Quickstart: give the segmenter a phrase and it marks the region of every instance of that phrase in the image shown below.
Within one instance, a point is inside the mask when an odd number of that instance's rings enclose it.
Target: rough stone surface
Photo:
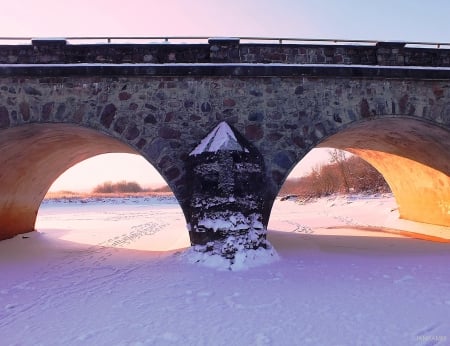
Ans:
[[[187,174],[189,182],[190,202],[187,216],[190,232],[190,237],[194,250],[224,257],[232,264],[237,252],[244,253],[248,250],[271,247],[266,238],[266,227],[263,220],[263,212],[266,199],[265,192],[265,182],[266,178],[263,158],[242,136],[236,133],[239,139],[237,149],[221,149],[215,152],[204,152],[194,155],[190,155],[187,161]]]

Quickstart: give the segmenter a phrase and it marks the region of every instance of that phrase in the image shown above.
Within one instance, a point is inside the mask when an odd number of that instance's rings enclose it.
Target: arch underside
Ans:
[[[390,187],[397,201],[400,217],[409,220],[439,225],[450,226],[450,133],[444,129],[424,122],[406,118],[387,118],[362,122],[351,126],[347,129],[329,137],[319,144],[318,147],[332,147],[348,151],[359,156],[374,166],[383,176]]]
[[[331,147],[345,150],[360,156],[379,170],[390,186],[396,198],[401,218],[440,225],[450,226],[450,134],[448,130],[428,123],[410,118],[382,118],[353,124],[322,141],[317,147]],[[75,125],[59,123],[45,124],[29,124],[1,130],[0,143],[0,239],[5,239],[16,235],[34,230],[36,216],[42,200],[53,182],[65,171],[77,163],[96,155],[107,153],[138,153],[129,145],[99,131]]]
[[[54,181],[66,170],[76,164],[86,159],[100,154],[111,153],[129,153],[138,154],[131,147],[114,138],[97,131],[78,126],[65,124],[29,124],[0,131],[0,146],[0,240],[12,237],[16,235],[34,230],[37,213],[43,198]]]

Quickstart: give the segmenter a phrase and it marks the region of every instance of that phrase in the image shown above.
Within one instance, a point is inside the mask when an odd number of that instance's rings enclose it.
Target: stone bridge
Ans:
[[[175,194],[190,225],[192,193],[187,172],[189,154],[220,122],[225,122],[262,157],[264,182],[263,201],[260,207],[262,225],[266,228],[276,195],[291,170],[314,147],[327,147],[343,149],[362,157],[381,172],[394,193],[402,218],[450,227],[450,49],[409,47],[402,43],[382,43],[363,45],[337,44],[278,44],[242,43],[237,39],[211,39],[206,44],[70,44],[63,40],[35,40],[29,45],[0,45],[0,240],[33,230],[40,204],[51,184],[68,168],[90,157],[105,153],[134,153],[143,156],[160,172]]]

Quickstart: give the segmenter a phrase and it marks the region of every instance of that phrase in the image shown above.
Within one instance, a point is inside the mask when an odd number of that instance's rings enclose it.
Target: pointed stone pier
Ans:
[[[188,226],[193,251],[209,256],[221,257],[229,262],[230,268],[265,250],[270,251],[269,256],[273,255],[272,247],[266,239],[267,228],[263,218],[263,212],[265,200],[265,172],[263,158],[255,148],[242,136],[225,122],[222,122],[213,129],[189,155],[188,174],[191,190]]]

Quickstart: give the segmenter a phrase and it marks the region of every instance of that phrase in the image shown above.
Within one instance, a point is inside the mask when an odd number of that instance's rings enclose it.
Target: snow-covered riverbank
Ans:
[[[177,204],[142,200],[117,201],[47,202],[41,207],[37,225],[39,231],[0,242],[0,345],[357,345],[450,345],[450,244],[404,237],[404,234],[425,233],[448,238],[449,228],[399,221],[393,196],[329,197],[302,205],[290,201],[276,202],[269,225],[269,238],[280,256],[277,262],[240,272],[225,272],[187,263],[181,255],[189,242],[183,216]]]

